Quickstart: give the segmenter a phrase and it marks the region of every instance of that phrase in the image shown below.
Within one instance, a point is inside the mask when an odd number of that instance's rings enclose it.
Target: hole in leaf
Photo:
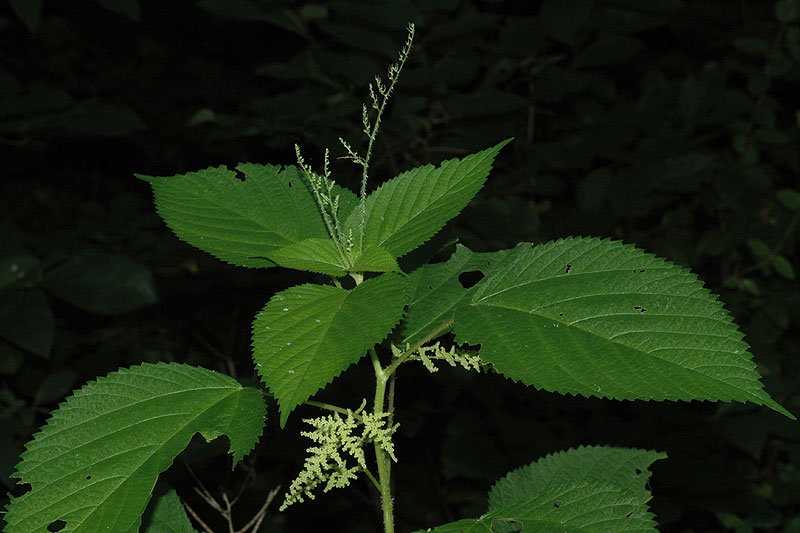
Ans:
[[[234,169],[234,175],[237,180],[244,182],[245,180],[245,175],[242,171],[237,168],[238,169]]]
[[[629,512],[625,514],[625,518],[630,518],[632,516],[633,512],[634,511],[629,511]]]
[[[641,306],[637,305],[633,306],[633,309],[642,313],[647,312],[647,309]]]
[[[468,271],[461,273],[458,277],[459,282],[463,288],[468,289],[474,286],[479,282],[485,277],[483,273],[479,270],[472,271]]]
[[[561,506],[561,502],[559,500],[555,500],[553,503],[553,507],[556,508],[560,508]]]
[[[67,523],[63,520],[56,520],[49,524],[46,528],[48,532],[57,532],[62,530],[66,527]]]
[[[87,475],[85,479],[87,480],[91,480],[92,478],[92,476],[91,475]]]
[[[288,183],[288,187],[291,188],[292,186],[292,182],[290,181],[288,182],[286,183]]]
[[[565,268],[565,274],[569,274],[570,273],[572,269],[572,265],[571,264],[567,264]]]
[[[563,317],[564,315],[564,313],[562,312],[558,314],[560,315],[558,316]]]
[[[635,473],[636,475],[640,475],[642,474],[642,470],[638,468],[635,469]]]
[[[431,290],[432,290],[432,285],[428,285],[428,289]]]

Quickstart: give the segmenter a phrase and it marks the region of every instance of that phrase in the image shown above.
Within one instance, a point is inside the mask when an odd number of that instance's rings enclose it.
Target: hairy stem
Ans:
[[[393,422],[394,396],[395,388],[393,379],[398,366],[403,362],[425,343],[438,336],[453,324],[454,319],[450,318],[435,328],[420,340],[403,352],[386,368],[382,367],[374,348],[369,350],[370,356],[376,376],[376,385],[373,409],[374,415],[380,415],[384,413],[387,400],[387,384],[389,384],[388,408],[389,416],[389,427]],[[378,474],[377,486],[380,494],[384,525],[384,533],[394,533],[393,504],[391,489],[391,459],[381,445],[376,441],[374,445]]]
[[[374,446],[378,471],[378,479],[385,533],[394,533],[393,504],[391,489],[391,458],[376,440]],[[374,349],[369,350],[376,376],[376,385],[373,409],[375,415],[383,415],[386,396],[386,386],[390,375],[382,367]]]

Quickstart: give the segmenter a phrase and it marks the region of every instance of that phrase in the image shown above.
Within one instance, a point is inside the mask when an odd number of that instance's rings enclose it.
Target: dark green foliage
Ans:
[[[408,20],[416,22],[419,38],[384,124],[372,172],[373,185],[420,163],[466,156],[513,134],[517,139],[478,197],[454,226],[455,235],[475,252],[502,250],[517,243],[586,234],[623,239],[694,270],[718,294],[745,333],[769,393],[795,414],[800,406],[798,251],[798,62],[800,55],[797,1],[765,2],[593,1],[499,3],[462,1],[295,3],[281,10],[255,0],[168,3],[106,0],[94,2],[41,2],[8,1],[0,12],[0,159],[4,164],[0,195],[0,261],[14,260],[29,281],[9,288],[0,275],[0,309],[19,300],[40,302],[27,324],[0,329],[1,406],[0,473],[5,483],[22,445],[44,418],[38,403],[49,408],[74,385],[140,360],[196,362],[252,379],[247,325],[269,295],[288,286],[280,276],[266,281],[214,262],[166,234],[150,210],[148,186],[128,180],[131,171],[162,175],[238,161],[293,163],[287,146],[302,138],[314,164],[321,162],[320,150],[357,130],[364,85],[394,54]],[[507,389],[505,379],[444,371],[447,379],[403,368],[397,397],[420,397],[403,413],[399,441],[404,450],[396,483],[399,527],[403,531],[486,511],[485,491],[499,475],[556,449],[591,442],[665,450],[671,459],[654,465],[652,508],[663,531],[794,530],[800,496],[800,428],[753,406],[620,404],[535,394],[522,387]],[[146,265],[154,275],[161,304],[113,316],[101,315],[49,290],[41,275],[88,253],[117,254]],[[269,531],[312,531],[321,524],[340,524],[340,531],[377,530],[373,514],[349,495],[334,493],[271,524]],[[246,489],[241,511],[259,508],[264,492],[292,477],[302,458],[285,454],[304,449],[300,441],[255,460],[264,479]],[[213,474],[226,462],[190,448],[186,459],[209,489],[237,491],[244,473],[221,479]],[[358,364],[328,393],[356,396],[365,369]],[[189,495],[194,481],[184,468],[176,466],[171,481]],[[27,343],[6,336],[26,328],[45,333]],[[418,482],[443,465],[445,473],[423,486]],[[59,392],[50,376],[73,382]],[[475,386],[475,379],[490,380],[486,390]],[[298,432],[291,418],[284,436]]]

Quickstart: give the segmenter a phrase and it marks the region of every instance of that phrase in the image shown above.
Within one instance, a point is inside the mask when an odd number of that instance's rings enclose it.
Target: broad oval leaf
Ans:
[[[652,497],[647,485],[651,473],[648,469],[654,461],[666,458],[665,453],[646,450],[607,446],[582,446],[575,449],[571,449],[551,454],[530,464],[510,472],[494,484],[489,493],[489,510],[492,511],[525,499],[529,496],[553,486],[578,482],[606,482],[628,491],[642,503],[648,502]]]
[[[63,263],[48,271],[44,276],[43,285],[55,295],[90,313],[110,315],[128,312],[157,302],[157,298],[154,281],[150,270],[142,264],[122,255],[88,252],[70,257]]]
[[[508,139],[492,147],[460,159],[453,159],[442,162],[440,166],[426,165],[405,172],[383,184],[367,197],[366,204],[366,219],[364,235],[364,245],[376,245],[386,249],[395,257],[400,257],[414,249],[432,237],[449,220],[459,214],[485,183],[497,153],[513,139]],[[345,224],[345,233],[352,231],[357,237],[361,218],[360,209],[356,207],[350,214]]]
[[[562,533],[562,532],[613,533],[631,531],[656,533],[656,524],[647,506],[651,495],[646,485],[650,476],[649,467],[655,460],[665,458],[667,454],[651,451],[605,446],[571,449],[553,454],[511,472],[496,482],[489,492],[489,511],[478,519],[463,520],[435,528],[435,533],[462,532],[519,531],[519,524],[527,531]]]
[[[404,305],[404,282],[401,275],[390,273],[365,281],[350,291],[338,287],[309,284],[292,287],[273,296],[261,312],[257,314],[253,324],[253,357],[258,372],[279,403],[281,427],[285,425],[287,419],[292,410],[362,357],[368,349],[384,339],[398,322],[402,314]]]
[[[31,490],[10,503],[5,517],[8,533],[40,532],[54,522],[63,521],[67,524],[59,531],[136,531],[159,474],[168,468],[177,454],[185,448],[194,434],[199,432],[208,440],[227,434],[235,463],[251,450],[263,430],[265,407],[261,394],[257,389],[244,387],[231,377],[201,368],[175,363],[146,364],[120,370],[84,386],[62,403],[42,429],[26,446],[14,477],[31,486]]]
[[[528,493],[526,497],[489,512],[477,519],[460,521],[435,528],[428,531],[435,533],[514,531],[533,531],[539,533],[617,533],[634,532],[638,533],[657,532],[656,524],[646,505],[637,501],[637,497],[622,488],[603,481],[588,482],[584,481],[554,485],[536,493]]]
[[[239,179],[236,172],[222,166],[170,177],[137,176],[151,184],[158,213],[177,236],[188,243],[232,264],[250,267],[267,267],[276,265],[269,255],[280,248],[310,238],[330,238],[308,182],[294,166],[285,167],[245,163],[235,167],[244,179]],[[346,216],[357,202],[355,194],[336,185],[334,193],[340,195],[339,206],[340,216]]]
[[[795,418],[764,391],[745,341],[720,301],[689,270],[617,241],[588,238],[571,238],[536,246],[522,243],[505,256],[501,265],[472,289],[471,301],[455,311],[454,329],[458,341],[482,345],[481,357],[508,377],[548,391],[620,399],[750,401]]]

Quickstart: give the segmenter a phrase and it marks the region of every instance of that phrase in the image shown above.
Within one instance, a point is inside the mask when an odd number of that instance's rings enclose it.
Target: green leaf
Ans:
[[[438,326],[453,317],[455,309],[468,299],[471,294],[459,281],[459,275],[468,272],[481,271],[485,276],[491,273],[494,265],[501,263],[503,259],[511,250],[486,253],[474,253],[459,243],[455,252],[448,261],[423,266],[409,274],[408,289],[409,301],[401,332],[402,345],[415,343],[421,339]]]
[[[790,210],[796,211],[800,211],[800,192],[793,189],[782,189],[776,192],[776,196],[779,202],[785,207]]]
[[[171,490],[157,498],[153,508],[149,523],[143,533],[196,533],[175,490]]]
[[[348,266],[342,258],[333,240],[322,238],[310,238],[281,248],[271,254],[270,258],[281,266],[325,274],[337,277],[345,276],[350,272],[386,272],[399,270],[396,259],[387,251],[377,246],[370,246],[365,249],[363,254],[357,258],[352,266]]]
[[[507,529],[511,531],[530,531],[538,533],[590,533],[657,532],[655,523],[645,504],[638,502],[636,497],[624,489],[603,481],[587,482],[583,481],[556,485],[526,496],[526,497],[485,514],[478,519],[461,521],[432,529],[432,533],[445,533],[465,531],[476,532],[491,532],[504,525],[522,525],[521,529]]]
[[[550,486],[575,482],[608,482],[633,494],[640,503],[646,503],[652,497],[646,485],[651,474],[648,469],[654,461],[666,458],[666,454],[653,451],[606,446],[581,447],[549,455],[531,464],[512,471],[496,482],[489,492],[489,510],[491,511],[524,499],[529,495],[545,490]]]
[[[217,167],[166,178],[138,176],[151,184],[159,214],[178,237],[220,259],[236,265],[251,267],[269,267],[276,263],[269,257],[279,249],[309,238],[330,238],[308,182],[293,165],[283,169],[279,166],[246,163],[237,165],[236,169],[244,179],[237,179],[237,173],[224,167]],[[357,201],[353,193],[338,186],[335,193],[340,195],[340,213],[347,215]],[[304,258],[313,262],[316,256]]]
[[[456,310],[454,328],[457,341],[482,345],[481,357],[509,378],[546,390],[570,394],[618,399],[744,401],[764,405],[794,419],[764,391],[743,336],[718,298],[709,292],[693,274],[681,267],[620,242],[593,238],[571,238],[536,246],[522,243],[504,258],[503,265],[473,288],[470,303]]]
[[[361,358],[367,350],[385,338],[400,319],[404,304],[404,280],[400,275],[389,273],[365,281],[350,291],[338,287],[308,284],[290,288],[274,295],[255,319],[253,325],[253,356],[258,372],[277,400],[281,415],[280,421],[282,428],[292,410]]]
[[[779,254],[773,258],[772,265],[776,272],[783,277],[790,280],[795,280],[795,272],[793,266],[785,256]]]
[[[352,269],[358,272],[395,272],[400,270],[398,263],[394,256],[385,249],[378,246],[367,245],[362,254],[357,256],[353,261],[353,265]]]
[[[376,245],[385,249],[395,257],[400,257],[425,242],[463,209],[481,188],[487,177],[497,153],[513,139],[508,139],[492,147],[464,158],[444,161],[439,167],[427,165],[410,170],[386,182],[368,196],[366,203],[366,223],[364,235],[364,245]],[[356,207],[345,222],[345,233],[351,230],[358,239],[361,213]]]
[[[329,238],[308,238],[281,248],[270,254],[270,258],[279,265],[284,267],[320,273],[340,277],[346,275],[347,267],[338,250],[334,241]]]
[[[146,364],[120,370],[84,386],[62,403],[39,433],[27,445],[14,477],[31,486],[31,490],[20,497],[12,499],[5,516],[7,533],[40,532],[54,522],[63,521],[67,525],[59,531],[136,531],[159,474],[168,468],[177,454],[185,448],[194,434],[200,432],[208,442],[224,434],[228,436],[234,464],[253,448],[263,429],[265,406],[260,392],[256,389],[242,386],[231,377],[201,368],[175,363]]]
[[[493,533],[493,529],[492,524],[486,524],[481,521],[474,519],[463,519],[431,529],[430,528],[424,531],[428,533]],[[424,533],[422,529],[416,533]]]
[[[768,255],[770,251],[769,247],[763,240],[755,238],[748,238],[746,241],[747,246],[753,254],[756,259],[762,259]]]
[[[10,291],[0,295],[0,335],[17,346],[45,358],[49,358],[55,331],[54,319],[46,296],[40,289]]]
[[[103,315],[110,315],[128,312],[158,302],[152,275],[147,267],[125,256],[102,253],[88,252],[71,257],[62,264],[47,272],[43,280],[43,286],[57,296],[88,312]]]

